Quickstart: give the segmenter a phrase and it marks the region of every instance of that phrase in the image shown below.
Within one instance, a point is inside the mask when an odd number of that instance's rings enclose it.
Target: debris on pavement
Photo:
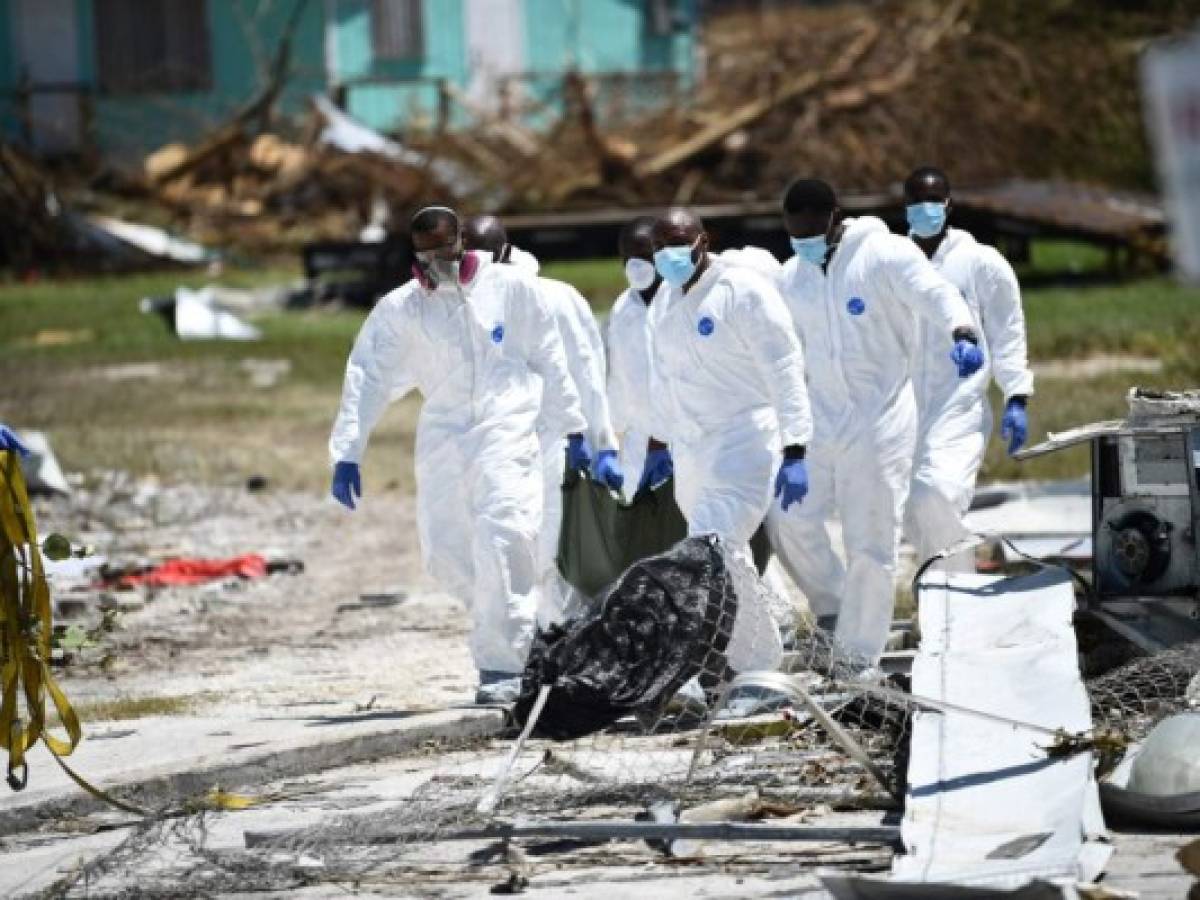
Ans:
[[[270,574],[298,574],[304,571],[303,563],[298,560],[269,560],[261,555],[252,553],[226,559],[187,558],[183,557],[171,559],[151,567],[122,571],[114,571],[107,567],[103,573],[103,584],[123,588],[140,586],[153,587],[184,586],[203,584],[210,581],[231,578],[251,579],[264,577]]]
[[[68,496],[72,493],[72,489],[52,449],[47,435],[40,431],[24,430],[20,432],[21,439],[30,454],[20,460],[27,487],[31,495]]]

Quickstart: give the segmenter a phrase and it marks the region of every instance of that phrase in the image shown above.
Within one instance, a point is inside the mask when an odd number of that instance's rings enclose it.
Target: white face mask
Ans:
[[[625,272],[628,283],[634,290],[643,291],[649,289],[654,283],[657,277],[657,272],[654,264],[650,261],[634,257],[625,262]]]

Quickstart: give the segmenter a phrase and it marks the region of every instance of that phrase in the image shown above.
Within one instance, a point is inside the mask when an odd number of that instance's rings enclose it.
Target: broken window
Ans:
[[[124,93],[208,90],[212,83],[210,41],[207,13],[207,0],[95,0],[96,51],[100,88],[109,93]]]
[[[375,59],[402,60],[420,59],[424,54],[423,24],[421,8],[422,0],[372,0],[372,36]]]

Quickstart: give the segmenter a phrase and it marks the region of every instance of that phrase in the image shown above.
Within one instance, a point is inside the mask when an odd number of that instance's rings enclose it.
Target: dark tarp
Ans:
[[[535,638],[523,676],[521,694],[513,711],[517,722],[523,726],[543,684],[553,686],[534,734],[564,741],[590,734],[633,712],[656,711],[692,678],[704,672],[722,673],[726,665],[724,652],[733,626],[737,605],[731,578],[715,536],[684,539],[669,551],[634,564],[601,603],[598,612],[551,628]]]

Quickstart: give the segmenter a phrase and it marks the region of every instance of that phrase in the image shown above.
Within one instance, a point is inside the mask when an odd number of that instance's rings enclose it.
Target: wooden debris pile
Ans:
[[[38,260],[55,260],[72,251],[75,242],[69,228],[62,218],[52,179],[36,162],[10,145],[0,142],[0,253],[0,267],[23,271]]]
[[[568,75],[561,90],[563,114],[545,135],[499,133],[499,112],[479,111],[479,128],[408,137],[409,141],[476,167],[487,179],[511,189],[502,211],[521,212],[777,198],[785,183],[799,173],[819,174],[846,190],[877,190],[896,183],[919,163],[942,164],[959,184],[992,182],[1019,176],[1148,188],[1154,181],[1143,133],[1137,83],[1137,51],[1146,39],[1189,24],[1178,3],[1154,2],[1134,8],[1069,0],[1031,5],[1014,0],[888,1],[817,7],[778,3],[709,16],[704,29],[704,80],[681,94],[681,103],[618,125],[598,121],[596,85],[580,75]]]
[[[433,188],[430,174],[371,151],[348,153],[320,144],[315,126],[307,129],[307,138],[292,142],[271,131],[256,133],[236,123],[218,130],[198,145],[169,144],[145,158],[143,184],[147,197],[171,210],[180,226],[200,242],[267,248],[306,240],[342,238],[356,235],[379,209],[408,209]]]

